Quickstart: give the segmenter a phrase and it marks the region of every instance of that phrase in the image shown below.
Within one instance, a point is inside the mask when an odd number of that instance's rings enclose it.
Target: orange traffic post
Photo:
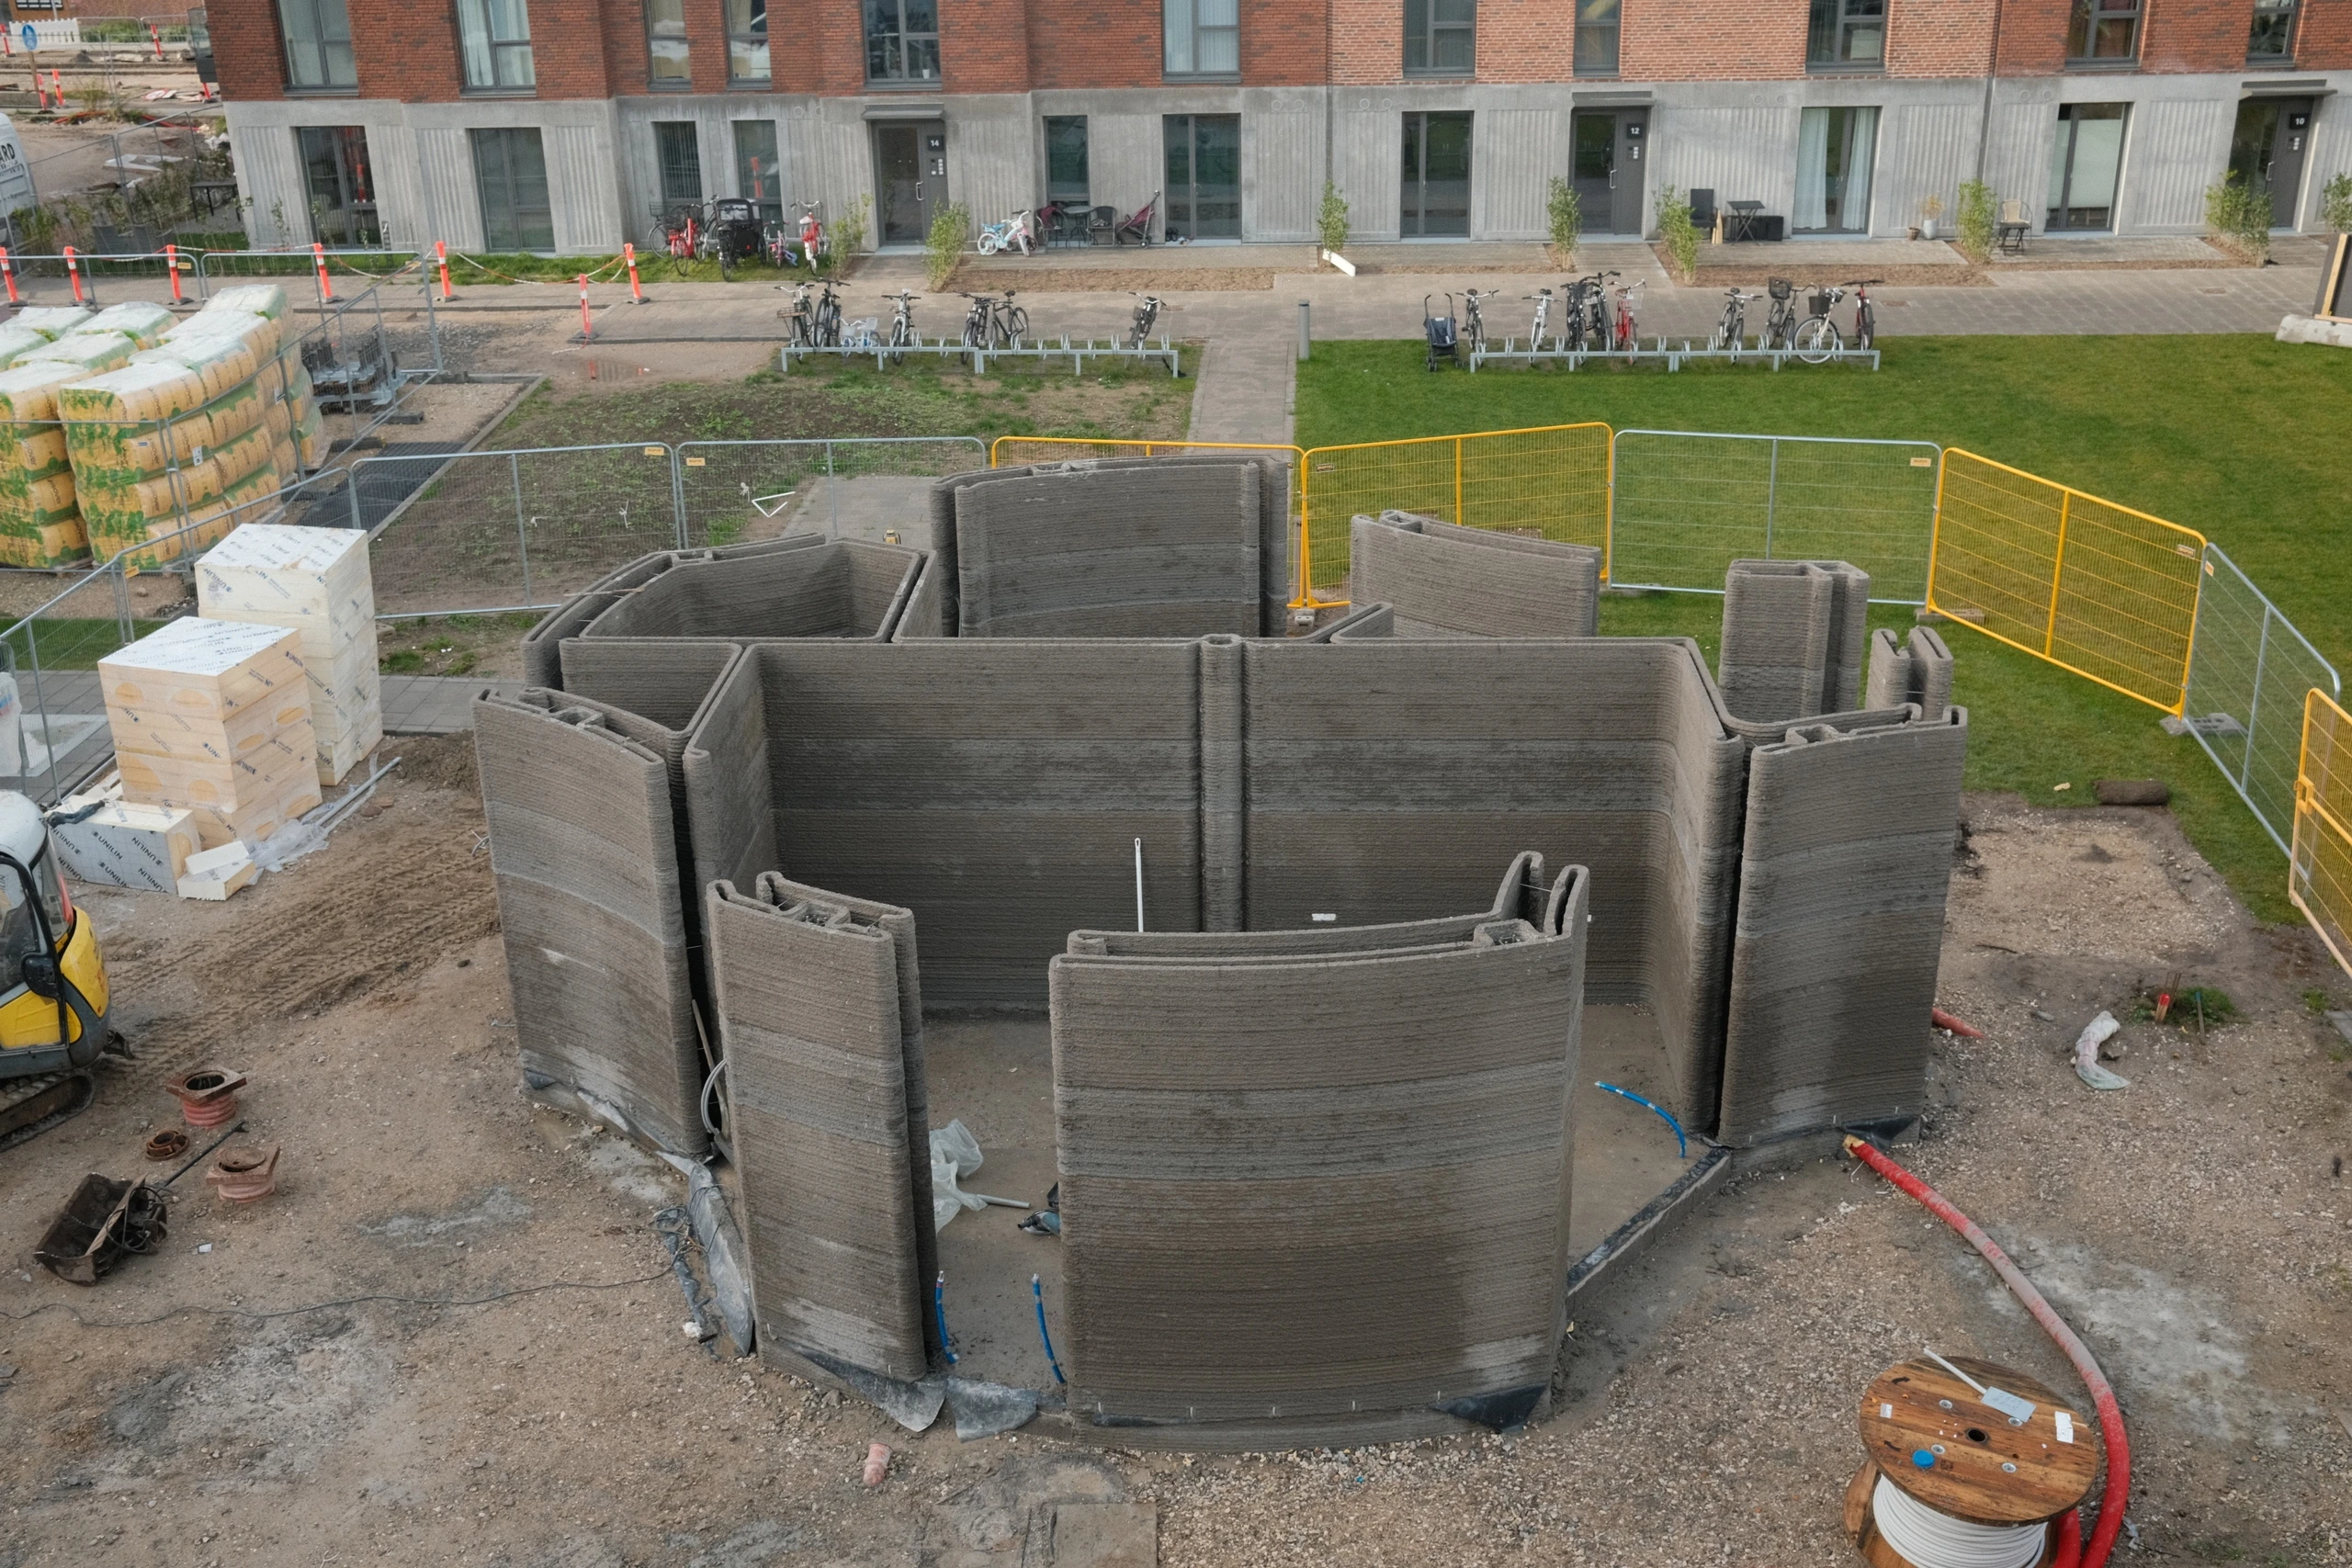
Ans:
[[[159,28],[152,21],[149,25],[156,57],[161,62],[164,57],[164,52],[161,42]]]
[[[323,243],[314,243],[313,249],[317,280],[322,300],[327,301],[334,299],[328,273]]]
[[[581,312],[582,323],[582,341],[586,342],[594,338],[588,295],[588,276],[584,272],[578,276]]]
[[[20,303],[13,264],[6,247],[0,247],[0,280],[5,280],[8,303],[13,306]]]
[[[65,96],[62,85],[62,78],[56,70],[52,69],[51,74],[52,94],[56,108],[62,110],[65,104]]]
[[[77,305],[85,303],[83,281],[74,247],[69,245],[62,247],[62,254],[68,270],[74,301]]]
[[[444,299],[455,299],[450,281],[446,242],[435,241],[435,250],[438,265],[442,296]]]
[[[641,288],[632,242],[624,243],[624,255],[630,284],[633,303],[641,304],[646,302]]]
[[[170,281],[173,303],[176,305],[184,303],[184,299],[179,273],[179,265],[176,244],[167,243],[164,248]]]

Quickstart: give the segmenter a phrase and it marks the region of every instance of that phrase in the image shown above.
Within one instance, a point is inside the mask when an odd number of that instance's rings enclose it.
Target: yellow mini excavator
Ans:
[[[93,1064],[109,1043],[107,980],[92,922],[74,908],[62,878],[47,820],[38,805],[22,794],[0,790],[0,1150],[5,1150],[86,1109],[96,1096]]]

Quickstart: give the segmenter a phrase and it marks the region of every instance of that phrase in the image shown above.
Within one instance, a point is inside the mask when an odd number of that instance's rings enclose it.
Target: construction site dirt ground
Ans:
[[[1515,1435],[1331,1453],[1146,1457],[1025,1434],[959,1445],[949,1427],[910,1437],[868,1408],[697,1348],[650,1217],[681,1185],[633,1147],[524,1102],[468,738],[388,742],[401,769],[326,849],[220,906],[88,889],[137,1064],[108,1069],[92,1111],[0,1157],[0,1564],[315,1563],[1018,1565],[1132,1561],[1083,1549],[1062,1505],[1136,1502],[1165,1564],[1821,1564],[1846,1562],[1838,1500],[1860,1457],[1854,1411],[1871,1376],[1923,1347],[1983,1355],[2073,1392],[2070,1371],[1971,1251],[1884,1183],[1826,1156],[1752,1168],[1575,1316],[1555,1416]],[[2352,988],[2301,930],[2255,926],[2160,810],[2036,811],[2007,796],[1970,796],[1943,956],[1942,1001],[1989,1038],[1939,1043],[1926,1136],[1902,1156],[1988,1227],[2092,1344],[2121,1394],[2135,1456],[2130,1523],[2150,1561],[2276,1567],[2352,1563],[2352,1198],[2339,1171],[2352,1142],[2352,1052],[2312,1003],[2346,1007]],[[43,1227],[85,1171],[147,1175],[141,1140],[178,1119],[161,1077],[208,1061],[249,1072],[245,1139],[285,1145],[278,1194],[237,1211],[183,1177],[164,1243],[86,1291],[52,1280],[30,1258]],[[2084,1021],[2175,979],[2225,990],[2238,1016],[2206,1034],[2132,1021],[2120,1037],[2127,1090],[2097,1094],[2075,1081],[2064,1051]],[[895,1450],[879,1490],[858,1483],[872,1440]]]

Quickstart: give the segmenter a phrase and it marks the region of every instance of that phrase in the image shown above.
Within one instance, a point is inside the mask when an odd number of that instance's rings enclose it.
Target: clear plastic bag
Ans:
[[[943,1229],[960,1211],[988,1207],[984,1199],[961,1190],[957,1182],[978,1172],[984,1157],[976,1138],[958,1119],[931,1130],[930,1139],[935,1228]]]

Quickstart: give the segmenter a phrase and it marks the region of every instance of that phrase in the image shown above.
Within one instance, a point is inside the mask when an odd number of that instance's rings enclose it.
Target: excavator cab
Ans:
[[[33,801],[18,793],[0,791],[0,1150],[19,1143],[87,1107],[96,1094],[92,1065],[109,1041],[107,978],[91,922],[74,907],[60,872],[47,820]]]

